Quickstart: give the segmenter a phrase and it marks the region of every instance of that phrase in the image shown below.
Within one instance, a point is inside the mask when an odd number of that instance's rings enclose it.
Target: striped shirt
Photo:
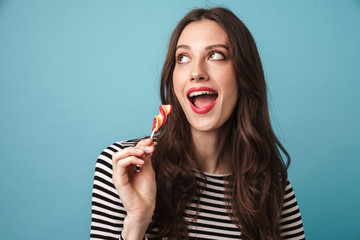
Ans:
[[[226,175],[210,174],[206,173],[206,180],[197,174],[197,180],[201,188],[201,192],[199,202],[194,200],[187,205],[185,221],[188,222],[188,227],[189,239],[241,239],[241,234],[240,230],[231,220],[225,204],[228,199],[225,189],[229,183],[226,179]],[[123,223],[126,213],[116,190],[112,182],[112,155],[116,152],[127,147],[136,145],[136,141],[126,141],[122,142],[117,142],[105,149],[100,155],[97,161],[95,171],[92,199],[92,217],[90,239],[120,239]],[[296,240],[305,239],[301,216],[293,190],[289,182],[288,183],[285,191],[283,208],[281,213],[280,228],[282,239],[289,239]],[[145,239],[153,239],[156,228],[146,233]],[[196,215],[196,221],[193,220]]]

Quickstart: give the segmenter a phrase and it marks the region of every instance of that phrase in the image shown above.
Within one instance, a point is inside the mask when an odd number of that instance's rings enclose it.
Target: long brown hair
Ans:
[[[287,181],[287,169],[290,163],[290,157],[275,135],[270,122],[267,99],[267,92],[262,65],[254,39],[245,25],[229,10],[222,8],[196,9],[188,13],[178,24],[172,34],[162,73],[160,90],[162,103],[173,105],[173,111],[165,127],[158,137],[156,149],[152,157],[153,165],[156,173],[157,189],[157,199],[153,225],[159,229],[157,237],[187,238],[186,224],[184,220],[185,208],[190,201],[198,196],[199,190],[194,171],[194,168],[204,175],[194,155],[189,124],[174,92],[172,78],[175,65],[175,53],[178,40],[183,30],[189,23],[205,19],[217,22],[227,33],[230,46],[229,51],[238,82],[238,102],[229,120],[224,124],[222,134],[219,139],[220,157],[224,157],[225,164],[232,171],[228,179],[233,182],[231,189],[227,189],[231,194],[231,215],[235,224],[241,229],[242,239],[280,239],[279,226],[285,188]],[[287,163],[282,159],[281,151],[287,158]],[[230,154],[230,158],[225,158],[225,153]]]

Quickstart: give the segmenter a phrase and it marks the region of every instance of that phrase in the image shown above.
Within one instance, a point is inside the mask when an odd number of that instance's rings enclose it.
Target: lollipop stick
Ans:
[[[159,131],[163,125],[161,123],[165,123],[167,117],[170,113],[172,109],[172,106],[170,105],[161,105],[159,109],[160,109],[160,114],[156,116],[155,115],[153,128],[154,128],[150,137],[150,139],[153,139],[155,134],[156,130]],[[136,165],[136,170],[137,172],[141,172],[142,168],[142,166],[140,165]],[[145,156],[144,154],[143,158]],[[159,122],[160,121],[160,124]]]
[[[155,128],[152,132],[151,137],[150,135],[150,139],[153,139],[155,132]]]
[[[136,165],[136,171],[139,172],[142,170],[142,166],[138,165]],[[151,137],[150,135],[150,139],[153,139],[155,132],[155,128],[152,132]]]

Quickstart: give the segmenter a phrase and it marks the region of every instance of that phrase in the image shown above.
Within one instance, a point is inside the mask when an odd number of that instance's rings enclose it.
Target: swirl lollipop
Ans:
[[[170,105],[162,105],[158,108],[160,109],[160,113],[156,116],[154,118],[152,129],[152,133],[150,137],[151,138],[153,138],[156,133],[164,126],[167,118],[171,112],[172,110],[172,106]]]
[[[152,133],[150,137],[151,140],[157,132],[164,126],[167,118],[171,112],[172,110],[172,106],[170,105],[161,105],[159,109],[160,109],[160,113],[156,116],[154,117],[152,129]],[[136,166],[136,171],[139,172],[141,171],[142,167],[143,166],[137,165]]]

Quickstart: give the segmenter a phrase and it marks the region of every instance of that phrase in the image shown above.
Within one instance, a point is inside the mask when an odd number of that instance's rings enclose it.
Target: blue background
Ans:
[[[20,1],[0,0],[0,151],[1,155],[0,180],[0,239],[88,239],[90,230],[92,181],[96,158],[103,149],[115,141],[138,137],[150,134],[153,117],[157,114],[159,105],[158,82],[170,33],[180,19],[192,7],[227,6],[242,19],[254,35],[262,58],[269,87],[269,97],[274,128],[292,156],[292,163],[289,173],[301,210],[307,239],[360,239],[360,179],[360,130],[359,126],[360,54],[360,0],[331,1],[327,0],[283,1],[236,0],[232,1],[136,1],[104,0],[48,1],[44,0]]]

